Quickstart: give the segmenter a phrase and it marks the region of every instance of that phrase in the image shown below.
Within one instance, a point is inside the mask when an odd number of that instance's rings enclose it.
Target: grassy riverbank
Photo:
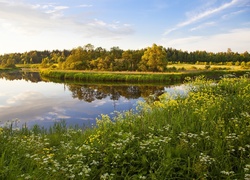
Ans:
[[[250,79],[246,77],[242,78],[224,78],[215,85],[212,81],[201,78],[188,82],[193,87],[187,96],[173,99],[166,94],[161,96],[160,100],[149,105],[145,103],[138,107],[139,113],[128,112],[123,114],[119,114],[115,120],[111,120],[108,116],[103,115],[96,128],[84,130],[73,128],[66,128],[65,123],[59,123],[47,131],[37,126],[30,130],[24,128],[20,130],[15,130],[11,127],[0,128],[0,179],[158,179],[250,179]]]
[[[20,69],[16,68],[1,68],[0,66],[0,72],[3,72],[16,71]]]
[[[209,78],[212,78],[221,76],[225,74],[231,73],[232,74],[242,75],[249,71],[245,70],[246,71],[238,71],[240,70],[235,71],[219,70],[221,71],[202,70],[174,73],[163,73],[141,72],[110,72],[88,71],[70,71],[48,70],[41,70],[40,73],[42,77],[48,78],[52,78],[64,80],[84,81],[87,82],[122,82],[139,83],[137,82],[146,83],[160,83],[179,82],[184,80],[186,76],[194,77],[195,76],[204,75]]]

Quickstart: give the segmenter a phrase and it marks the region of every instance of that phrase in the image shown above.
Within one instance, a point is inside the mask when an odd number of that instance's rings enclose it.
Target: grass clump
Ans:
[[[172,97],[168,94],[161,95],[160,100],[149,104],[145,103],[139,104],[137,114],[131,111],[120,113],[113,119],[106,115],[102,115],[102,118],[97,120],[97,127],[90,129],[68,128],[62,123],[57,123],[49,131],[36,126],[32,129],[23,128],[19,130],[14,130],[10,127],[0,128],[0,179],[130,179],[250,179],[250,80],[248,76],[238,78],[225,77],[216,83],[203,77],[199,77],[194,80],[186,79],[189,90],[189,94]]]
[[[249,72],[249,70],[241,71],[227,71],[223,70],[217,71],[210,70],[202,71],[187,71],[171,73],[169,72],[164,73],[142,72],[117,72],[119,71],[113,72],[91,71],[63,71],[46,69],[40,71],[40,76],[47,79],[50,78],[64,80],[71,80],[81,82],[81,81],[88,82],[111,82],[115,83],[119,82],[140,83],[163,83],[180,82],[184,80],[186,76],[192,77],[196,77],[201,75],[205,75],[210,78],[214,78],[230,73],[239,76]]]
[[[55,78],[65,80],[85,81],[86,82],[128,82],[132,83],[141,82],[149,83],[156,82],[171,82],[180,81],[185,76],[181,74],[170,74],[150,73],[140,73],[112,72],[96,72],[86,71],[84,72],[64,71],[44,70],[40,71],[40,73],[41,77],[51,78]]]

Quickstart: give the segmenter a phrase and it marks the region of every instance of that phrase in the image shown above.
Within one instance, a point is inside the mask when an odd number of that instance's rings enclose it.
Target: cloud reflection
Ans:
[[[36,118],[41,116],[42,117],[47,114],[49,114],[46,112],[52,112],[53,108],[51,107],[54,107],[59,106],[62,101],[58,98],[46,98],[45,96],[38,92],[24,92],[12,97],[11,97],[6,101],[7,105],[4,105],[4,109],[2,106],[0,109],[0,115],[2,122],[10,120],[17,118],[22,122],[31,121],[37,119],[42,119],[40,118]]]
[[[6,80],[1,80],[1,87],[0,106],[0,126],[10,120],[19,119],[22,124],[26,123],[29,127],[36,124],[49,127],[56,121],[64,120],[69,125],[90,125],[95,124],[95,119],[99,117],[102,114],[107,114],[112,116],[111,112],[134,109],[137,101],[146,97],[150,94],[162,92],[165,86],[125,86],[95,85],[89,85],[69,84],[65,89],[65,84],[46,82],[48,83],[41,82],[35,83],[23,80],[13,81]]]
[[[17,95],[12,97],[7,100],[7,104],[16,104],[20,103],[25,104],[30,104],[28,103],[35,101],[33,100],[37,100],[44,99],[44,97],[41,93],[37,92],[29,91],[25,91],[27,92],[23,92]]]
[[[164,88],[165,92],[167,92],[171,97],[184,96],[188,93],[188,87],[185,85],[180,85],[178,86],[173,86],[173,87],[171,86],[167,88]]]
[[[95,123],[95,119],[101,114],[108,114],[112,112],[117,109],[117,106],[125,106],[132,107],[136,100],[130,101],[122,96],[119,100],[111,100],[109,96],[101,100],[96,99],[90,103],[83,101],[79,101],[78,99],[74,99],[70,96],[60,96],[62,95],[55,96],[55,94],[51,95],[45,95],[41,92],[35,91],[25,91],[13,96],[9,95],[3,104],[0,108],[0,118],[2,125],[10,120],[19,119],[21,124],[27,123],[28,126],[38,124],[43,126],[47,124],[53,125],[53,122],[57,121],[64,120],[69,124],[91,124]]]

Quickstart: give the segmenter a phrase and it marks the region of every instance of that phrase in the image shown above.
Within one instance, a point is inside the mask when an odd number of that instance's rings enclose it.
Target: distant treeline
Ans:
[[[38,51],[33,51],[22,53],[13,53],[2,55],[0,55],[0,66],[7,68],[15,67],[15,64],[41,64],[41,67],[45,68],[70,69],[93,70],[124,71],[122,70],[135,71],[165,71],[168,64],[183,63],[195,64],[199,63],[206,64],[220,64],[243,65],[241,66],[249,65],[250,59],[250,55],[247,51],[242,53],[233,52],[229,47],[227,52],[211,53],[213,52],[199,51],[189,52],[170,48],[166,48],[155,44],[151,47],[138,50],[123,50],[118,47],[113,47],[109,50],[99,47],[95,48],[92,44],[87,44],[87,45],[70,50]]]

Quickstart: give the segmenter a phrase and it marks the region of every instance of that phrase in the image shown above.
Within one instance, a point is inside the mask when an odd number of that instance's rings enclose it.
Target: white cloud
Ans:
[[[99,107],[104,105],[108,103],[108,102],[112,102],[111,101],[107,99],[104,99],[95,101],[92,102],[94,108],[95,107]]]
[[[195,27],[191,28],[190,31],[195,31],[201,29],[207,28],[208,27],[213,26],[217,23],[213,22],[206,22],[208,23],[204,23]]]
[[[45,11],[45,13],[50,14],[52,19],[57,19],[64,16],[63,11],[64,10],[68,9],[70,7],[64,6],[51,6],[51,8]]]
[[[201,36],[189,36],[191,37],[180,38],[169,40],[171,39],[165,39],[165,42],[167,42],[168,47],[175,47],[173,48],[186,44],[190,44],[201,40],[204,38]]]
[[[119,36],[128,34],[132,34],[134,31],[131,27],[131,25],[127,24],[122,24],[118,21],[114,23],[108,23],[98,19],[93,19],[95,20],[87,24],[86,28],[89,28],[90,32],[93,32],[88,34],[94,36],[98,35],[97,36],[99,37],[104,35],[106,36],[110,36],[110,37],[115,35],[115,37],[119,37]]]
[[[36,33],[41,32],[44,30],[53,28],[58,27],[59,23],[51,19],[56,15],[54,14],[48,14],[42,11],[38,8],[37,9],[38,5],[36,5],[36,8],[28,4],[16,3],[17,4],[2,3],[0,6],[0,18],[5,24],[4,26],[10,31],[15,33],[28,34],[38,34]],[[6,22],[8,23],[6,27]]]
[[[244,9],[242,10],[237,11],[227,14],[223,15],[222,18],[223,19],[228,19],[229,18],[240,14],[246,12],[246,10]]]
[[[23,121],[44,120],[64,119],[68,119],[71,117],[68,115],[66,115],[66,110],[60,105],[65,104],[64,100],[59,97],[49,98],[38,92],[28,91],[19,94],[8,99],[7,101],[7,105],[5,106],[0,107],[0,117],[3,121],[3,122],[8,120],[9,119],[13,119],[17,117],[21,119],[19,120]],[[66,105],[69,106],[70,102],[68,103],[67,101]],[[66,109],[69,107],[65,107]]]
[[[60,120],[61,119],[69,119],[72,117],[70,116],[64,115],[65,112],[63,113],[59,111],[60,112],[54,111],[53,112],[49,112],[48,115],[47,117],[46,115],[46,118],[47,120],[52,119]]]
[[[0,1],[0,37],[1,41],[0,46],[0,54],[16,52],[23,52],[33,50],[38,50],[71,49],[85,43],[97,44],[98,46],[111,47],[117,43],[117,39],[120,40],[134,33],[133,26],[127,23],[109,21],[109,22],[102,19],[96,19],[94,10],[91,10],[91,14],[86,8],[82,9],[75,6],[70,7],[51,3],[47,4],[26,4],[21,1]],[[67,11],[75,11],[77,7],[77,13],[69,15]]]
[[[13,32],[18,34],[35,35],[39,33],[47,32],[58,31],[58,32],[63,30],[68,32],[81,34],[82,36],[89,37],[105,37],[103,38],[112,37],[118,37],[130,34],[134,32],[131,26],[126,25],[128,24],[116,23],[109,23],[101,20],[83,16],[87,12],[82,12],[83,14],[69,17],[65,15],[64,11],[70,8],[62,5],[48,4],[44,5],[38,4],[33,5],[15,1],[7,2],[9,1],[0,1],[0,26]]]
[[[169,29],[164,32],[164,35],[167,35],[174,31],[178,29],[179,28],[176,27]]]
[[[93,5],[89,4],[83,4],[76,7],[81,7],[85,8],[89,7],[93,7]]]
[[[63,120],[68,119],[73,118],[70,116],[62,115],[58,115],[56,119],[65,119]]]
[[[197,22],[208,17],[218,13],[224,10],[233,6],[235,6],[242,3],[242,2],[246,0],[231,0],[230,2],[223,4],[220,6],[215,8],[209,9],[206,10],[200,13],[201,12],[195,13],[189,13],[192,14],[186,21],[179,23],[173,28],[169,29],[165,31],[164,35],[166,35],[176,30],[189,25]]]
[[[70,7],[64,6],[56,6],[54,7],[55,11],[57,11],[67,9]]]
[[[224,52],[229,48],[230,48],[235,52],[244,53],[242,52],[246,51],[250,52],[250,28],[244,28],[240,29],[234,29],[227,32],[209,36],[190,36],[186,38],[170,39],[166,38],[162,40],[162,44],[167,47],[172,47],[178,49],[186,50],[190,51],[203,50],[211,52]]]
[[[219,7],[212,9],[207,10],[207,11],[200,13],[197,14],[193,16],[189,19],[183,22],[178,24],[177,26],[180,27],[182,27],[193,23],[198,21],[199,20],[207,17],[213,14],[217,13],[234,5],[240,1],[241,0],[232,0],[231,2],[227,3],[224,4]]]
[[[246,22],[241,25],[247,26],[250,26],[250,22]]]
[[[16,104],[21,103],[28,104],[33,103],[34,99],[35,100],[43,99],[43,95],[40,93],[31,91],[28,91],[21,93],[15,96],[14,96],[7,100],[7,104]]]
[[[170,96],[171,97],[177,97],[179,95],[186,95],[188,92],[188,87],[185,85],[181,85],[177,86],[172,86],[165,88],[164,87],[164,91],[168,93]]]
[[[87,121],[92,120],[96,120],[93,118],[79,118],[82,120]]]

